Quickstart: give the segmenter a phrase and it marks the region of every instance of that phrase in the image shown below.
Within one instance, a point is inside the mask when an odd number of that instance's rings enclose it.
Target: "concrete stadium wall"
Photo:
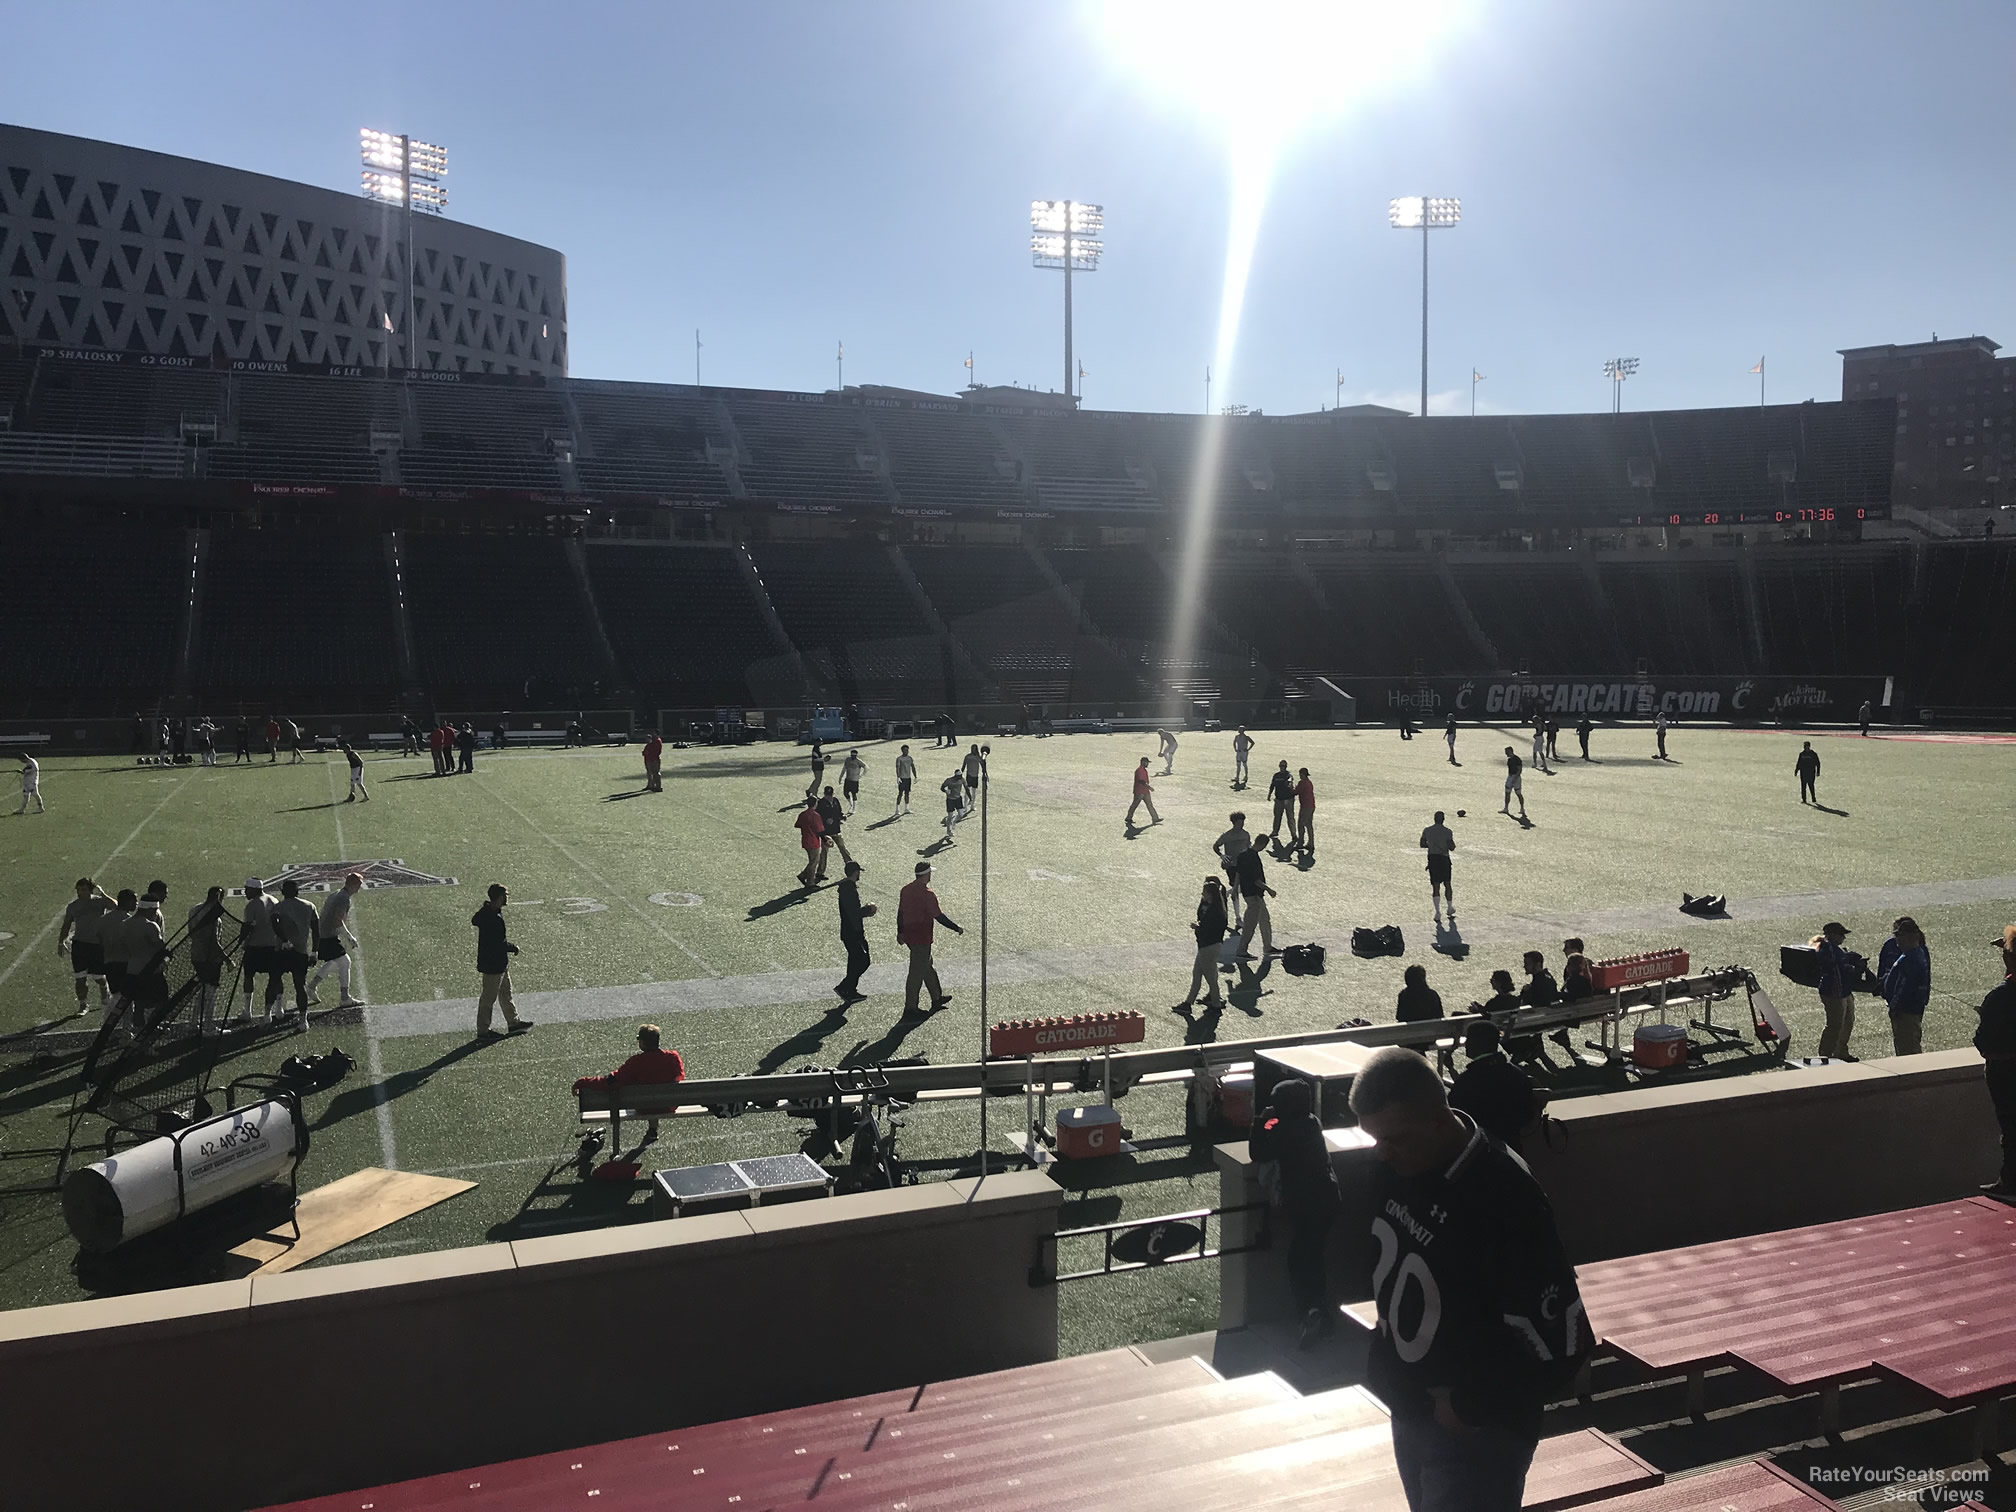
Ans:
[[[1965,1049],[1566,1099],[1549,1109],[1559,1124],[1549,1139],[1528,1138],[1526,1156],[1554,1207],[1570,1259],[1581,1263],[1845,1219],[1972,1195],[1999,1170],[1999,1136],[1977,1052]],[[1365,1224],[1376,1157],[1356,1131],[1333,1131],[1333,1158],[1347,1206],[1327,1252],[1333,1293],[1339,1301],[1368,1296],[1371,1247]],[[1221,1262],[1220,1328],[1291,1317],[1284,1258],[1285,1224],[1280,1222],[1273,1250]],[[1244,1143],[1218,1147],[1222,1206],[1260,1201],[1258,1183]],[[1235,1246],[1253,1231],[1254,1219],[1226,1219],[1225,1243]]]
[[[698,1423],[1036,1362],[1057,1356],[1056,1289],[1027,1283],[1040,1236],[1054,1233],[1063,1192],[1046,1175],[1025,1173],[452,1250],[0,1314],[0,1377],[12,1383],[0,1430],[6,1506],[113,1512],[139,1507],[195,1512],[253,1507]]]

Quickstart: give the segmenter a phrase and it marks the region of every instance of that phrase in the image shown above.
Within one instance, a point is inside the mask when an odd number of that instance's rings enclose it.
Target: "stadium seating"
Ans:
[[[217,531],[209,536],[203,564],[200,606],[190,689],[197,705],[213,713],[240,709],[255,713],[281,709],[305,712],[392,705],[399,691],[394,599],[383,537],[313,527],[280,531]]]
[[[419,446],[402,451],[399,474],[405,483],[428,486],[472,486],[557,491],[563,484],[548,445],[549,439],[571,437],[572,424],[558,395],[539,388],[476,388],[444,383],[418,386],[411,392],[419,423]]]
[[[10,526],[5,550],[0,552],[0,604],[6,604],[6,632],[0,636],[0,683],[13,714],[121,714],[155,707],[170,690],[190,575],[191,544],[186,532],[111,523],[82,527]]]
[[[763,545],[751,549],[759,572],[795,647],[821,656],[820,669],[829,668],[836,695],[845,702],[937,705],[946,702],[945,650],[884,546],[875,543],[821,542]]]
[[[591,544],[586,550],[591,581],[618,659],[630,677],[668,707],[697,708],[728,707],[768,697],[751,686],[746,670],[780,655],[731,549],[614,542]]]
[[[593,631],[561,541],[538,537],[409,535],[403,538],[408,603],[420,673],[437,702],[499,708],[586,700],[601,663]]]
[[[1633,666],[1642,659],[1655,675],[1733,675],[1758,670],[1744,630],[1749,618],[1736,565],[1713,559],[1698,563],[1626,561],[1602,563],[1597,574],[1623,653]],[[1785,671],[1798,664],[1795,659],[1772,663]]]
[[[576,444],[575,466],[584,488],[649,493],[688,499],[725,499],[732,494],[721,468],[708,459],[709,447],[730,450],[728,418],[718,403],[692,390],[612,383],[578,383],[571,390],[582,428]]]
[[[1395,1512],[1404,1507],[1384,1409],[1356,1387],[1302,1397],[1271,1373],[1225,1381],[1196,1358],[1152,1365],[1133,1351],[1119,1350],[576,1449],[294,1504],[290,1512],[351,1512],[363,1505],[389,1512],[450,1505],[478,1512],[507,1512],[589,1501],[598,1508],[769,1507],[812,1502],[844,1511],[984,1507],[993,1512],[1185,1508],[1187,1512],[1241,1512],[1254,1507],[1349,1507]],[[1661,1474],[1605,1436],[1588,1430],[1543,1440],[1528,1479],[1527,1509],[1596,1504],[1658,1483]]]
[[[790,503],[878,509],[888,506],[890,497],[880,474],[877,445],[852,407],[789,403],[736,396],[727,404],[745,453],[738,466],[746,489],[752,497]]]

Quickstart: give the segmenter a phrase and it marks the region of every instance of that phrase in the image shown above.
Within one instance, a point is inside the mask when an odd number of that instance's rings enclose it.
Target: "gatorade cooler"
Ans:
[[[1641,1024],[1635,1029],[1632,1057],[1638,1068],[1646,1070],[1668,1070],[1683,1066],[1687,1060],[1688,1044],[1687,1031],[1683,1026],[1670,1024]]]
[[[1120,1116],[1116,1108],[1104,1104],[1062,1110],[1058,1113],[1056,1154],[1061,1158],[1087,1158],[1118,1153],[1122,1145]]]

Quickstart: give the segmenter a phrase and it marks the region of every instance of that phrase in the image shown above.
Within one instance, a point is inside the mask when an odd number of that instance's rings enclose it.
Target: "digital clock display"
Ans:
[[[1618,524],[1628,527],[1722,527],[1744,525],[1782,525],[1854,523],[1889,519],[1889,506],[1819,506],[1734,510],[1694,510],[1647,512],[1621,517]]]

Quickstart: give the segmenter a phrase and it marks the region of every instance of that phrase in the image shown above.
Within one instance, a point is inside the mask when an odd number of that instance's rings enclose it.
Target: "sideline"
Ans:
[[[1462,920],[1462,938],[1468,946],[1539,943],[1550,948],[1563,937],[1667,931],[1694,936],[1735,925],[1786,919],[1822,921],[1829,917],[1876,913],[1887,917],[1913,909],[2016,900],[2016,872],[1978,879],[1831,890],[1730,900],[1730,919],[1702,919],[1680,913],[1674,902],[1578,912],[1533,911]],[[593,1022],[827,1001],[843,965],[666,982],[525,992],[517,995],[529,1017],[557,1023]],[[1188,941],[1167,940],[1134,944],[994,954],[989,963],[989,986],[1011,986],[1047,980],[1082,982],[1148,972],[1181,974],[1188,971],[1195,949]],[[473,1019],[475,998],[368,1007],[365,1027],[372,1041],[465,1031]],[[902,993],[908,967],[901,960],[874,965],[862,980],[870,997]],[[961,956],[937,963],[947,990],[978,988],[978,956]]]

